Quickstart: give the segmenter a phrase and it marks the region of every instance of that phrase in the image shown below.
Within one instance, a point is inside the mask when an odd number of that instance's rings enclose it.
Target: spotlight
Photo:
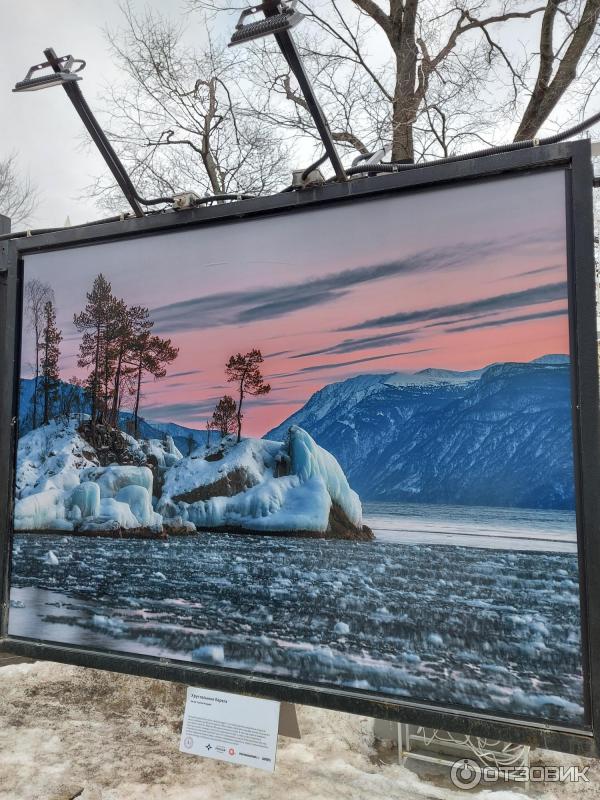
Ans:
[[[296,25],[304,18],[303,14],[296,10],[296,0],[292,0],[289,4],[267,0],[265,2],[242,11],[229,45],[232,46],[269,35],[276,34],[288,31]],[[269,12],[273,15],[253,22],[244,23],[247,17],[252,16],[260,11]]]
[[[70,55],[61,57],[58,61],[60,68],[56,71],[39,75],[35,74],[52,66],[51,62],[45,62],[32,66],[27,73],[26,77],[15,85],[13,92],[35,91],[55,86],[63,85],[81,80],[81,78],[77,73],[81,71],[85,66],[85,61],[79,59],[75,59]],[[76,69],[72,70],[73,65],[78,64]]]

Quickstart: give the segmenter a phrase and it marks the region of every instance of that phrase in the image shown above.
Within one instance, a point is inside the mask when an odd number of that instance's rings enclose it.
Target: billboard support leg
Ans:
[[[290,738],[301,739],[301,734],[297,716],[296,704],[285,702],[281,702],[280,711],[278,735]]]

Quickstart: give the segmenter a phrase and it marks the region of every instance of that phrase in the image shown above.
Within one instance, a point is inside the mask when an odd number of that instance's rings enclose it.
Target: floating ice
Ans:
[[[350,632],[350,628],[348,624],[342,621],[338,621],[334,627],[334,633],[341,635],[345,635]]]
[[[222,645],[206,645],[195,649],[192,653],[192,660],[207,663],[223,663],[225,659],[224,649]]]
[[[51,550],[47,552],[44,558],[44,562],[49,565],[53,566],[57,566],[59,564],[59,560],[55,553]]]

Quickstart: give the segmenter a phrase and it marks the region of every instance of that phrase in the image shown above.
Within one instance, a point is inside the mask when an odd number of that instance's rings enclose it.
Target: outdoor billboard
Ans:
[[[4,647],[22,652],[384,716],[587,752],[595,748],[594,666],[597,643],[589,610],[598,589],[589,577],[596,575],[597,368],[588,144],[580,142],[360,181],[351,185],[242,203],[5,242],[9,309],[14,304],[14,339],[7,314],[4,381],[15,366],[13,439],[4,442],[6,507]]]

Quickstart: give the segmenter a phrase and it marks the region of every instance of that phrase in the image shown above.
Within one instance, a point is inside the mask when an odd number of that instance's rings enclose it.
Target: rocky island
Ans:
[[[100,445],[97,428],[92,445],[89,425],[74,418],[52,421],[33,430],[20,439],[18,447],[14,525],[18,531],[58,531],[84,535],[153,538],[204,531],[362,540],[373,539],[372,531],[362,523],[361,500],[351,488],[337,461],[329,452],[318,446],[308,433],[298,426],[291,426],[283,441],[225,436],[214,447],[200,445],[185,458],[171,438],[140,440],[116,429],[107,430]]]

